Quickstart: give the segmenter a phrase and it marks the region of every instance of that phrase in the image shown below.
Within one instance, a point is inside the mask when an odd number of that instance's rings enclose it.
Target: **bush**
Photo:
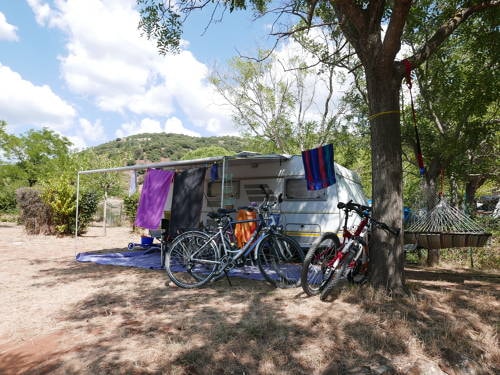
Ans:
[[[7,191],[0,191],[0,212],[11,213],[15,211],[17,206],[16,195],[15,191],[11,190]]]
[[[64,178],[52,181],[46,185],[43,194],[44,201],[51,209],[52,220],[57,233],[62,235],[71,234],[75,234],[76,218],[76,188]],[[90,222],[97,209],[98,196],[92,192],[83,192],[79,201],[78,214],[78,235],[85,233]]]
[[[124,209],[126,217],[128,218],[132,225],[132,228],[135,229],[135,220],[138,206],[139,198],[139,192],[138,194],[137,192],[129,196],[125,197],[124,198]]]
[[[51,208],[43,201],[41,192],[39,190],[32,188],[20,188],[16,190],[16,200],[20,211],[19,214],[19,221],[25,227],[27,234],[33,235],[38,234],[54,234],[54,228],[52,224],[52,219]]]
[[[85,233],[93,217],[97,210],[98,202],[99,199],[97,194],[94,192],[87,191],[82,193],[79,201],[78,228],[78,235]],[[74,234],[75,223],[74,222],[75,215],[72,216],[73,224],[71,227],[71,233]]]

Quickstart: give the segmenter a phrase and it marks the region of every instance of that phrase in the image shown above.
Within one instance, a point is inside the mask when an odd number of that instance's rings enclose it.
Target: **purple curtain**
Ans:
[[[165,204],[175,172],[171,171],[151,169],[148,168],[144,181],[135,222],[135,225],[141,227],[149,229],[156,229],[159,227],[163,213]]]

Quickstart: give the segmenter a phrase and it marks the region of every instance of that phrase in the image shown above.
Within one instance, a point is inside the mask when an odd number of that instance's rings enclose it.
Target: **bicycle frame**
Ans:
[[[363,247],[358,250],[363,250],[367,247],[363,240],[363,238],[367,231],[367,226],[369,223],[370,218],[368,216],[364,216],[354,232],[355,233],[351,233],[347,228],[348,214],[348,210],[345,210],[345,219],[343,229],[343,240],[339,249],[336,255],[325,265],[329,268],[336,268],[340,262],[346,255],[355,241],[359,241],[362,242]],[[358,252],[353,259],[353,262],[356,262],[359,258],[361,254],[361,251]],[[366,249],[364,252],[366,253]]]
[[[268,231],[272,229],[275,225],[275,221],[274,217],[266,218],[260,212],[258,219],[240,220],[230,220],[226,223],[222,223],[222,218],[219,219],[217,232],[208,238],[206,245],[201,247],[190,256],[191,260],[195,259],[201,263],[215,263],[219,265],[216,274],[220,274],[227,266],[233,267],[235,262],[237,262],[240,258],[247,257],[253,251],[253,258],[257,260],[257,253],[255,250],[266,235]],[[247,223],[250,222],[257,222],[258,226],[250,238],[242,248],[234,250],[228,246],[226,231],[230,229],[232,231],[233,225],[240,223]],[[219,252],[219,260],[215,261],[209,261],[197,259],[196,255],[202,252],[205,248],[211,242],[216,244],[216,246]]]

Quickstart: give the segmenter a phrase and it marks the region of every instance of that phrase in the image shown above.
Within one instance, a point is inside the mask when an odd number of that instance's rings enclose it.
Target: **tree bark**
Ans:
[[[394,65],[380,64],[375,63],[371,66],[365,67],[371,119],[372,177],[372,195],[374,199],[372,213],[374,218],[396,228],[402,228],[402,214],[403,210],[402,197],[402,160],[401,137],[399,106],[399,93],[401,85],[401,77]],[[375,229],[371,236],[370,251],[370,281],[373,286],[385,288],[390,292],[401,294],[404,289],[404,257],[402,236],[396,236],[380,229]]]
[[[476,212],[476,198],[475,200],[477,190],[483,185],[486,179],[484,175],[478,175],[469,176],[468,180],[465,186],[465,204],[466,210],[470,215],[474,215]]]

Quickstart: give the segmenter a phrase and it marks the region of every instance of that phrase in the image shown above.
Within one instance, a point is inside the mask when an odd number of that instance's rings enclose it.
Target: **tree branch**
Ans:
[[[382,49],[382,57],[387,61],[393,61],[401,46],[401,38],[406,21],[412,2],[411,0],[401,0],[395,2],[391,17],[384,39]]]
[[[481,11],[485,9],[495,7],[500,5],[500,0],[492,0],[488,1],[484,1],[478,4],[458,10],[453,17],[444,23],[434,34],[412,57],[408,58],[413,67],[420,65],[430,57],[453,32],[461,24],[465,21],[472,15],[477,12]],[[402,65],[401,68],[404,72],[404,68]]]

